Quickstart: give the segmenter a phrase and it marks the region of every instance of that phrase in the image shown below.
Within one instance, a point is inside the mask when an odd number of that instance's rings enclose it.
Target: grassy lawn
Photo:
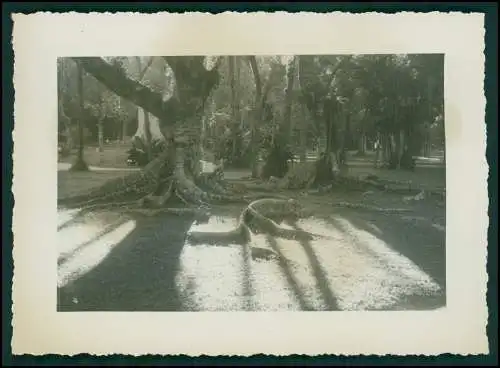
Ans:
[[[355,152],[348,152],[348,174],[356,176],[363,176],[369,174],[376,175],[384,179],[400,181],[410,181],[417,185],[427,187],[445,187],[446,175],[445,166],[441,163],[428,164],[423,161],[418,161],[417,167],[413,172],[401,170],[391,170],[374,168],[373,162],[374,156],[374,152],[367,152],[366,156],[360,157],[356,156]],[[131,148],[131,143],[117,143],[105,144],[103,152],[99,152],[97,146],[90,146],[85,148],[84,155],[86,161],[89,166],[101,167],[105,168],[124,169],[129,168],[126,163],[127,157],[127,150]],[[66,193],[73,185],[88,187],[93,182],[99,182],[108,176],[113,177],[125,174],[119,171],[114,173],[103,173],[96,176],[79,174],[70,180],[70,184],[61,189]],[[229,179],[236,179],[250,174],[250,169],[239,169],[227,168],[225,176]],[[58,162],[71,163],[75,160],[76,154],[76,150],[74,150],[71,155],[60,159]],[[312,162],[317,158],[313,152],[308,155],[308,161]],[[211,160],[211,154],[207,151],[204,159]],[[84,179],[79,180],[80,177]]]
[[[439,188],[444,188],[446,183],[446,172],[445,167],[427,165],[425,166],[417,166],[414,171],[395,170],[379,169],[372,166],[364,165],[351,165],[348,170],[348,173],[355,176],[374,175],[387,180],[402,181],[410,181],[414,184],[420,187]]]
[[[58,171],[58,198],[62,198],[77,195],[85,192],[93,188],[98,187],[107,181],[112,179],[130,174],[128,171],[96,171],[80,172]]]
[[[133,147],[131,143],[114,142],[114,143],[105,144],[102,152],[99,152],[98,146],[94,145],[85,147],[84,152],[84,159],[89,166],[93,166],[107,168],[127,168],[129,167],[126,162],[128,157],[127,151]],[[77,153],[77,149],[73,149],[70,155],[63,157],[59,157],[58,162],[65,163],[72,163],[75,161]],[[213,154],[207,151],[205,154],[205,160],[214,162]]]
[[[97,146],[89,146],[84,148],[84,157],[86,162],[89,166],[93,166],[115,168],[128,168],[126,161],[128,157],[127,151],[133,146],[129,143],[113,143],[105,145],[102,152],[99,151]],[[65,163],[73,163],[75,160],[77,152],[75,148],[71,153],[71,154],[65,157],[60,157],[58,161]]]

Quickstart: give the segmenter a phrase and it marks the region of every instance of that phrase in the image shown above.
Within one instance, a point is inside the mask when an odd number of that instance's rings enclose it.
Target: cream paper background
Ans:
[[[28,15],[14,14],[13,46],[15,51],[15,84],[14,175],[13,191],[15,198],[14,219],[13,354],[130,354],[247,355],[259,353],[280,355],[293,354],[436,354],[447,353],[470,354],[487,353],[486,258],[488,215],[485,109],[483,88],[484,68],[484,16],[480,14],[442,13],[355,14],[343,13],[225,13],[215,15],[196,13],[175,14],[105,13],[39,13]],[[339,54],[343,53],[445,53],[445,102],[447,165],[447,307],[429,312],[384,312],[162,313],[124,312],[56,313],[56,275],[57,119],[56,58],[62,56],[87,56],[271,54]]]

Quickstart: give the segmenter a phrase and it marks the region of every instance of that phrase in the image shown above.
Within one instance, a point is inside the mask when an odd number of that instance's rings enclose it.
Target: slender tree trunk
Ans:
[[[377,168],[378,168],[379,161],[382,160],[383,162],[383,156],[381,159],[381,153],[383,153],[383,140],[382,135],[378,132],[376,136],[376,138],[375,145],[376,143],[375,152],[375,156],[374,167]]]
[[[259,143],[260,136],[258,126],[259,119],[252,117],[251,140],[251,164],[252,178],[257,178],[259,175]]]
[[[98,119],[97,123],[98,127],[98,140],[99,152],[103,152],[104,148],[104,131],[103,133],[104,128],[103,124],[104,114],[103,115],[104,103],[102,93],[100,90],[99,95],[99,110],[97,118]]]
[[[394,153],[396,157],[396,169],[400,169],[401,158],[402,148],[400,131],[397,131],[394,135],[394,141],[395,151]]]
[[[229,66],[231,97],[232,119],[231,129],[233,141],[232,142],[232,160],[238,161],[241,155],[241,136],[240,131],[241,119],[239,102],[238,89],[239,86],[237,84],[238,79],[237,75],[239,69],[237,65],[240,61],[234,56],[228,56]]]
[[[341,172],[345,173],[347,169],[347,143],[350,136],[350,118],[344,107],[341,111],[342,111],[342,125],[344,128],[343,134],[339,135],[340,140],[339,144],[338,157],[338,165]]]
[[[425,157],[430,157],[431,155],[431,149],[430,132],[430,127],[428,127],[426,133],[426,143],[425,147],[426,147],[425,153]]]
[[[71,151],[73,147],[73,140],[71,126],[71,119],[65,114],[64,109],[62,105],[62,101],[59,101],[58,108],[59,111],[58,116],[59,122],[61,122],[64,127],[64,133],[66,137],[65,147],[66,147],[67,152],[71,152]]]
[[[256,91],[254,107],[251,116],[251,139],[250,143],[251,157],[251,164],[252,178],[257,178],[259,175],[259,154],[260,146],[259,142],[260,138],[259,125],[262,121],[263,117],[263,105],[264,99],[260,75],[255,56],[249,56],[249,62],[254,78]]]
[[[301,114],[300,139],[300,161],[303,163],[307,161],[307,132],[308,132],[307,128],[307,124],[306,113],[304,104],[300,104]]]
[[[71,128],[71,121],[68,117],[66,131],[67,136],[67,140],[66,144],[67,148],[67,151],[70,152],[72,151],[74,145],[73,140],[73,134]]]
[[[235,90],[236,102],[237,120],[238,130],[241,134],[242,128],[242,121],[243,117],[241,109],[241,83],[240,85],[241,77],[241,60],[239,56],[235,56]]]
[[[338,171],[339,167],[338,168],[339,145],[340,141],[339,136],[339,127],[338,125],[342,118],[342,109],[339,103],[333,98],[327,105],[325,118],[327,135],[326,133],[326,146],[325,153],[328,158],[332,173]]]
[[[77,86],[79,102],[79,115],[78,120],[79,144],[77,157],[76,162],[72,165],[71,170],[77,171],[81,171],[88,170],[88,167],[84,160],[84,113],[85,115],[84,106],[83,83],[83,69],[79,63],[77,63],[78,72],[77,81]]]
[[[78,161],[84,161],[84,107],[83,84],[83,71],[79,64],[78,66],[78,84],[79,106],[79,117],[78,121],[79,131],[79,140]]]
[[[145,140],[146,139],[145,145],[148,162],[151,161],[152,157],[152,144],[151,139],[150,120],[150,116],[148,112],[143,109],[140,109],[143,111],[144,119]]]
[[[401,166],[401,160],[404,154],[405,154],[406,146],[406,141],[405,137],[406,137],[405,131],[404,129],[400,129],[399,134],[400,145],[399,158],[399,163]]]
[[[427,138],[428,146],[426,154],[426,158],[431,156],[431,136],[430,132],[432,124],[434,121],[433,111],[432,107],[433,103],[433,87],[432,82],[433,82],[431,77],[429,77],[427,82],[428,96],[428,114],[429,126],[427,130]]]
[[[359,135],[358,140],[358,155],[361,156],[365,156],[366,152],[366,134],[363,132],[362,131]]]
[[[103,131],[104,127],[103,126],[103,122],[102,118],[100,118],[98,124],[98,138],[99,152],[103,152],[104,148],[104,136]]]
[[[150,121],[150,117],[149,112],[140,107],[139,106],[139,110],[142,110],[144,125],[144,133],[145,143],[144,141],[148,162],[152,159],[151,135]],[[137,62],[140,74],[139,76],[139,80],[142,80],[147,70],[152,63],[153,59],[154,58],[150,58],[150,60],[142,70],[142,65],[140,57],[136,57]]]
[[[71,127],[71,120],[66,114],[64,110],[63,87],[65,75],[64,71],[66,67],[66,59],[62,59],[58,64],[57,72],[58,90],[58,125],[61,124],[63,125],[63,130],[66,137],[66,141],[64,144],[64,153],[71,151],[73,144],[72,134]]]
[[[296,67],[295,66],[295,58],[288,64],[287,75],[287,85],[285,93],[285,103],[283,116],[282,129],[283,133],[285,133],[283,137],[287,145],[291,141],[292,135],[293,127],[291,119],[292,101]]]
[[[80,116],[79,121],[79,140],[78,157],[78,161],[83,162],[84,160],[84,132],[82,119]]]
[[[386,165],[390,162],[390,158],[392,150],[391,147],[391,137],[389,133],[384,133],[382,136],[382,145],[383,157],[383,161]]]
[[[124,119],[122,122],[122,126],[121,137],[122,142],[124,142],[126,141],[128,126],[128,119]]]

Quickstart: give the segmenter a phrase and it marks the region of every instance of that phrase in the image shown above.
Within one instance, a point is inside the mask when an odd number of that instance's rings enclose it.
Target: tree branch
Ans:
[[[333,67],[329,82],[327,85],[329,89],[337,72],[343,64],[352,58],[352,54],[348,56],[343,58]]]
[[[204,65],[204,56],[163,56],[163,58],[174,72],[178,96],[182,101],[183,107],[189,109],[195,106],[202,106],[212,90],[219,83],[219,72],[217,68],[219,64],[219,58],[214,68],[208,71]]]
[[[142,81],[147,71],[152,64],[154,60],[154,57],[150,57],[149,60],[143,69],[140,73],[138,80],[140,82]],[[139,56],[138,55],[137,59],[139,66],[141,65],[141,61]]]
[[[109,89],[121,97],[129,100],[138,106],[158,117],[162,123],[168,125],[175,124],[176,118],[180,111],[177,101],[173,99],[163,101],[162,95],[153,91],[147,87],[138,82],[128,78],[123,70],[115,66],[111,65],[99,57],[72,57],[74,61],[80,64],[85,71],[90,74]]]

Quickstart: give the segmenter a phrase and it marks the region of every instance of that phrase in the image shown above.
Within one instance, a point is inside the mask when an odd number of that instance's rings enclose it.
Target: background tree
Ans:
[[[78,154],[76,160],[70,169],[70,170],[75,171],[84,171],[89,169],[84,159],[84,122],[83,118],[84,114],[84,106],[83,83],[83,76],[84,72],[81,65],[77,63],[78,70],[77,85],[79,100],[80,116],[78,120],[79,135],[79,139]]]
[[[322,151],[317,163],[316,182],[332,182],[336,171],[346,167],[348,151],[356,150],[359,155],[363,155],[380,143],[383,162],[389,168],[412,168],[412,157],[420,152],[428,155],[431,144],[441,144],[444,139],[442,76],[442,56],[402,55],[326,55],[316,56],[307,55],[294,57],[270,56],[251,56],[216,58],[216,69],[206,68],[207,57],[104,58],[76,58],[87,71],[83,81],[84,109],[78,109],[78,95],[71,69],[61,69],[61,116],[78,117],[81,111],[91,138],[102,143],[102,136],[119,121],[119,132],[133,117],[137,124],[135,137],[149,146],[155,136],[165,144],[174,146],[176,154],[168,159],[176,167],[183,167],[195,180],[199,175],[201,158],[210,156],[203,148],[211,148],[215,156],[221,158],[239,157],[241,167],[251,167],[253,177],[285,176],[289,170],[287,161],[298,152],[305,167],[308,150]]]

